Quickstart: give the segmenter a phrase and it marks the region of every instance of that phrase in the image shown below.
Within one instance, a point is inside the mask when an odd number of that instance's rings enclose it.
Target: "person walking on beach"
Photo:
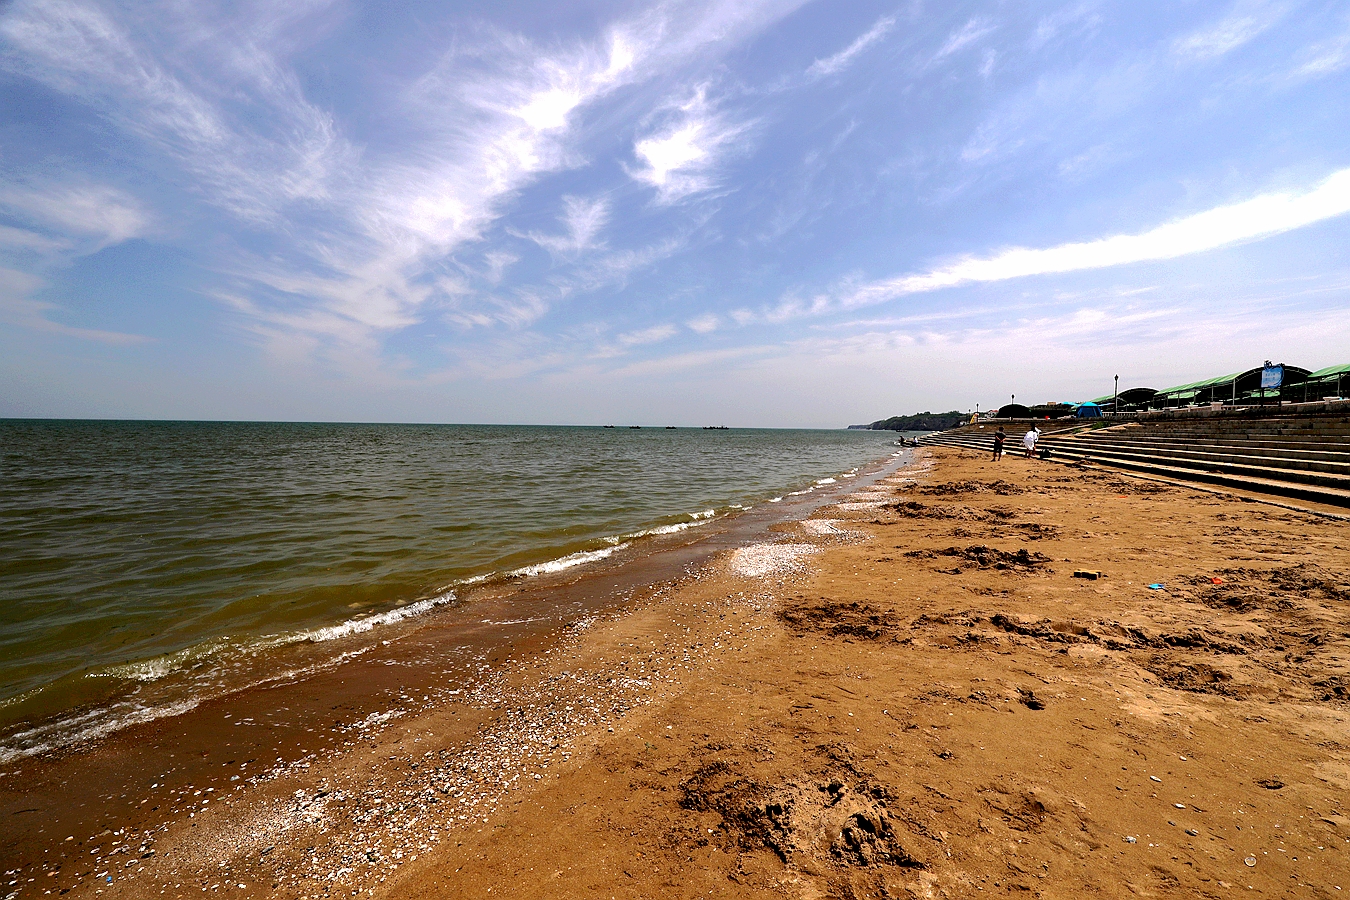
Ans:
[[[1026,458],[1031,459],[1034,455],[1035,446],[1037,441],[1040,436],[1040,431],[1034,423],[1029,430],[1024,434],[1023,442],[1026,454]]]
[[[996,461],[1000,460],[1004,452],[1004,446],[1007,436],[1003,426],[1000,425],[994,436],[993,460]]]

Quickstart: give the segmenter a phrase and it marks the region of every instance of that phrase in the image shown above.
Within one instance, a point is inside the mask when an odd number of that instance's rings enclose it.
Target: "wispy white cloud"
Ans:
[[[46,333],[116,345],[129,345],[146,343],[151,339],[142,335],[71,326],[54,320],[49,315],[60,310],[54,304],[34,299],[33,295],[46,285],[40,277],[6,268],[0,268],[0,318],[11,325]]]
[[[1286,11],[1282,5],[1268,3],[1261,0],[1240,0],[1228,15],[1218,21],[1175,41],[1173,45],[1174,51],[1180,55],[1205,60],[1220,57],[1248,43],[1281,19]]]
[[[1100,25],[1103,16],[1097,11],[1097,2],[1083,2],[1064,7],[1041,17],[1028,42],[1032,49],[1037,50],[1066,35],[1091,31]]]
[[[978,70],[981,77],[988,78],[993,72],[996,66],[998,59],[998,52],[990,48],[985,50],[982,56],[982,61]]]
[[[486,268],[483,276],[491,285],[499,284],[509,268],[519,261],[520,257],[508,251],[494,250],[484,254],[484,261]]]
[[[574,196],[564,196],[562,200],[564,208],[562,220],[566,232],[560,235],[551,235],[532,232],[519,235],[527,238],[546,250],[556,259],[572,259],[585,252],[603,247],[603,243],[597,239],[609,220],[610,204],[605,198],[588,199]]]
[[[715,331],[722,325],[720,317],[712,313],[704,313],[689,320],[685,323],[687,327],[696,332],[702,334],[707,334]]]
[[[636,273],[672,256],[687,246],[688,238],[686,234],[677,234],[642,247],[602,252],[578,266],[566,275],[549,282],[558,288],[561,297],[598,290],[603,288],[623,285]]]
[[[518,254],[485,241],[522,191],[551,174],[585,165],[583,112],[624,86],[657,81],[696,56],[702,64],[797,9],[805,0],[670,0],[615,22],[594,37],[540,42],[478,22],[458,29],[441,59],[400,85],[383,101],[404,131],[384,145],[378,135],[359,148],[334,114],[312,100],[288,57],[315,31],[316,17],[340,18],[340,4],[319,0],[279,8],[158,2],[116,9],[105,0],[15,0],[0,17],[0,66],[17,77],[35,80],[100,114],[162,177],[245,222],[249,237],[232,246],[226,236],[211,266],[233,283],[216,293],[273,346],[312,347],[324,344],[377,353],[381,337],[435,315],[471,328],[489,324],[519,327],[538,321],[561,296],[622,280],[683,245],[686,235],[615,251],[602,238],[610,207],[604,200],[566,199],[562,235],[528,234],[563,264],[540,285],[501,287]],[[743,128],[698,96],[684,109],[670,110],[669,132],[647,134],[637,158],[663,204],[715,187],[718,166]],[[110,241],[145,230],[128,215],[116,220],[108,206],[99,220]],[[11,247],[36,240],[6,232]]]
[[[71,245],[67,240],[51,238],[28,230],[0,225],[0,250],[21,251],[45,254],[51,254],[69,249]]]
[[[980,18],[972,18],[961,28],[952,33],[947,40],[934,56],[933,61],[938,62],[954,54],[995,30],[996,26],[988,20]]]
[[[1341,33],[1314,44],[1305,51],[1293,73],[1294,78],[1301,79],[1325,77],[1350,67],[1350,27]]]
[[[617,339],[619,343],[625,346],[634,346],[651,344],[663,341],[675,335],[679,330],[672,324],[661,324],[651,327],[620,334]]]
[[[62,235],[70,235],[93,240],[97,249],[144,235],[150,226],[150,217],[136,198],[117,188],[108,185],[44,183],[33,185],[12,184],[0,186],[0,207],[26,220],[45,226]]]
[[[870,29],[854,40],[848,47],[826,58],[818,59],[808,68],[806,73],[809,78],[821,78],[836,74],[849,66],[855,57],[874,44],[882,40],[894,26],[896,19],[892,16],[885,16],[877,20]]]
[[[215,78],[201,78],[198,71],[175,69],[169,58],[138,41],[124,22],[136,22],[136,13],[113,19],[94,4],[74,0],[17,0],[0,19],[0,35],[8,46],[0,62],[9,71],[36,79],[99,110],[109,121],[185,167],[210,201],[248,218],[272,218],[285,203],[325,197],[330,183],[352,159],[353,149],[337,136],[331,115],[306,101],[296,79],[260,47],[234,37],[227,58],[214,58],[208,51],[216,42],[201,39],[202,21],[184,24],[195,44],[194,62],[198,66],[216,66]],[[183,6],[171,12],[156,7],[137,11],[154,19],[188,12]],[[233,114],[240,108],[267,111],[267,116]],[[261,122],[285,123],[273,131]]]
[[[707,85],[696,90],[690,99],[675,106],[669,122],[662,128],[634,142],[634,154],[641,162],[640,166],[629,171],[632,177],[655,188],[659,204],[672,204],[688,197],[715,189],[718,185],[717,168],[736,140],[749,130],[751,123],[734,121],[714,108],[707,98]]]
[[[1173,259],[1303,228],[1313,224],[1350,213],[1350,169],[1342,169],[1304,192],[1263,194],[1249,200],[1197,213],[1137,234],[1125,234],[1044,248],[1013,248],[991,256],[966,258],[923,272],[860,284],[847,284],[836,291],[819,294],[807,299],[789,297],[754,317],[766,321],[778,321],[877,304],[907,295],[972,283],[989,283],[1034,276],[1107,268],[1141,262]]]

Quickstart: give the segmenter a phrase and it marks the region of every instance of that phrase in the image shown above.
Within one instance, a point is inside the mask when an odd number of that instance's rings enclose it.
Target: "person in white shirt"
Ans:
[[[1040,435],[1039,429],[1033,424],[1031,428],[1025,433],[1023,440],[1027,458],[1033,458],[1035,446]]]

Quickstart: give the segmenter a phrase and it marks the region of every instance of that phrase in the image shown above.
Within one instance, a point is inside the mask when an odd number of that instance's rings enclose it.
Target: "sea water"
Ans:
[[[279,648],[369,634],[460,601],[469,585],[496,577],[525,578],[592,564],[648,536],[690,530],[842,476],[891,452],[895,435],[868,431],[651,429],[568,427],[0,420],[0,762],[194,704],[194,693]],[[178,686],[149,708],[140,687],[170,680]]]

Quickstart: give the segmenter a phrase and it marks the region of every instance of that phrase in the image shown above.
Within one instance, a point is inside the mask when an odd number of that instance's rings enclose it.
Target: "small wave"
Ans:
[[[393,624],[424,613],[430,610],[453,602],[456,596],[453,590],[434,597],[429,598],[379,614],[349,620],[340,624],[303,632],[293,637],[293,641],[323,642],[369,631],[379,626]]]
[[[782,501],[784,497],[778,496],[780,497],[775,497],[768,500],[768,502],[773,503],[777,503]]]
[[[699,527],[707,523],[700,521],[690,521],[692,522],[676,523],[662,526],[658,526],[633,533],[628,536],[630,539],[637,538],[678,533],[692,528]]]
[[[279,647],[303,642],[320,643],[370,631],[377,627],[397,623],[454,601],[457,595],[451,590],[441,594],[378,614],[350,619],[335,625],[298,632],[263,636],[255,639],[242,641],[228,636],[213,639],[170,653],[144,660],[107,666],[86,674],[85,678],[115,678],[146,683],[159,681],[172,675],[190,670],[206,662],[226,657],[250,656]],[[471,583],[485,579],[489,576],[478,576],[461,583]]]
[[[828,477],[826,478],[817,480],[815,483],[818,485],[825,485],[837,483],[837,479],[832,477]]]
[[[86,674],[85,678],[118,678],[143,682],[157,681],[175,672],[191,668],[196,664],[237,646],[230,637],[222,637],[191,646],[175,652],[145,660],[108,666]],[[264,643],[275,643],[266,639]]]
[[[573,567],[601,560],[628,546],[627,541],[612,546],[590,551],[581,551],[553,560],[517,569],[509,573],[512,576],[531,577],[559,572]]]
[[[48,751],[56,747],[95,741],[123,728],[189,712],[200,704],[198,700],[190,699],[153,707],[134,707],[119,715],[116,708],[97,710],[54,722],[16,734],[0,746],[0,765]],[[81,730],[80,726],[91,721],[95,723]],[[107,716],[101,721],[95,721],[101,716]]]

